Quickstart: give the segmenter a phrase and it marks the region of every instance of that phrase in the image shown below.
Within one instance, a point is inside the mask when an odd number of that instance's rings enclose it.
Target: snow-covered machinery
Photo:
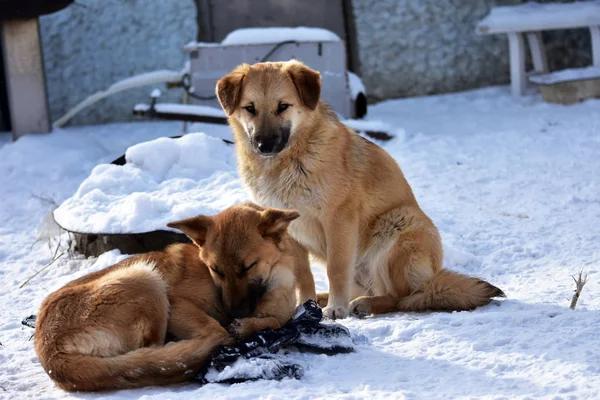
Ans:
[[[133,114],[158,118],[173,119],[195,122],[226,123],[226,116],[221,110],[215,94],[216,81],[243,62],[251,64],[268,61],[285,61],[296,58],[322,74],[322,97],[348,125],[358,130],[364,130],[353,126],[352,120],[363,118],[367,113],[367,101],[365,88],[360,78],[346,68],[346,50],[344,41],[327,29],[302,27],[292,28],[246,28],[233,31],[221,43],[208,43],[192,42],[183,47],[183,51],[191,57],[180,82],[169,83],[169,87],[181,87],[185,88],[184,104],[162,103],[157,101],[160,93],[155,91],[150,104],[137,104],[134,108]],[[387,139],[391,137],[385,132],[366,131],[366,133],[379,139]]]
[[[191,84],[191,103],[219,107],[214,93],[217,80],[228,73],[236,66],[242,63],[253,63],[267,61],[286,61],[294,58],[300,60],[312,68],[322,73],[322,97],[333,109],[345,119],[362,118],[366,113],[366,94],[360,78],[346,69],[346,52],[344,42],[333,32],[319,28],[247,28],[233,31],[220,43],[190,43],[182,50],[190,55],[190,70],[187,84]]]

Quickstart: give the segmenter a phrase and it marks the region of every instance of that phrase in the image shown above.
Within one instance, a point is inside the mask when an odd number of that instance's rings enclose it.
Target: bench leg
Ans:
[[[509,42],[510,64],[512,95],[518,97],[523,95],[525,91],[526,85],[525,60],[524,41],[521,33],[515,32],[509,32],[508,35]]]
[[[592,49],[593,66],[600,67],[600,26],[593,26],[588,29],[590,29]]]
[[[547,73],[549,69],[541,35],[541,32],[528,32],[526,34],[529,45],[533,63],[535,72],[538,73]]]

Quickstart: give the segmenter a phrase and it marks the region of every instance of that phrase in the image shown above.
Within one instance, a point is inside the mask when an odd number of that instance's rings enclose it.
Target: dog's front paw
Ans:
[[[340,306],[331,305],[324,308],[323,309],[323,313],[327,318],[335,320],[336,319],[343,319],[347,317],[348,317],[348,307]]]
[[[372,314],[370,301],[364,297],[360,297],[353,300],[349,305],[350,313],[359,318],[363,318],[367,316]]]
[[[317,294],[317,304],[320,306],[318,307],[324,308],[326,307],[328,303],[329,293],[327,292],[321,292]]]
[[[227,330],[234,337],[238,340],[243,339],[249,335],[252,331],[251,323],[246,319],[234,319],[228,327]]]

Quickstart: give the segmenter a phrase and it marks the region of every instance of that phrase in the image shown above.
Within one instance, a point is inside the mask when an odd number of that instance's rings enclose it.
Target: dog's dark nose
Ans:
[[[274,152],[275,149],[277,145],[277,139],[275,138],[266,138],[262,139],[257,139],[256,144],[257,142],[257,148],[260,153],[266,154]]]

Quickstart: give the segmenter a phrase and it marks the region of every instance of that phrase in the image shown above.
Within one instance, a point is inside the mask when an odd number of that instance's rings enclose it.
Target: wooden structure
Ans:
[[[548,73],[548,66],[541,36],[541,31],[577,28],[589,28],[591,36],[593,66],[600,67],[600,1],[593,0],[568,3],[550,3],[542,4],[533,2],[515,6],[494,7],[488,15],[476,26],[476,33],[481,35],[496,34],[507,34],[509,39],[510,69],[512,92],[514,96],[521,96],[525,91],[527,84],[524,36],[526,37],[529,45],[535,74],[543,74]]]
[[[589,68],[569,69],[552,73],[532,76],[530,80],[539,86],[543,99],[548,102],[567,105],[591,98],[600,98],[600,68],[596,67],[587,67]]]
[[[38,17],[40,15],[55,12],[71,4],[74,0],[0,0],[0,40],[2,47],[3,70],[6,82],[7,98],[11,126],[14,140],[27,133],[45,133],[50,132],[51,128],[46,88],[45,75]]]
[[[4,52],[4,69],[6,77],[9,112],[14,141],[26,133],[46,133],[51,131],[41,45],[39,37],[39,24],[37,18],[21,20],[7,20],[2,22],[2,41]]]

